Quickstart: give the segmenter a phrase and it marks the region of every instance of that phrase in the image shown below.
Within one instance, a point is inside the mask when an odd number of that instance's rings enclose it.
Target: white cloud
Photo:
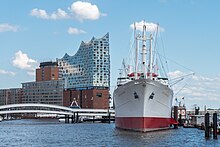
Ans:
[[[96,20],[100,18],[102,16],[107,16],[107,14],[103,13],[100,12],[98,7],[97,6],[92,4],[88,2],[77,1],[77,2],[72,3],[72,5],[68,8],[70,12],[68,13],[60,8],[56,10],[57,11],[51,13],[51,14],[47,12],[47,11],[43,9],[35,8],[31,10],[30,15],[35,17],[47,20],[51,20],[66,19],[71,19],[75,18],[81,21],[86,20]]]
[[[46,10],[35,8],[36,9],[32,9],[30,13],[31,16],[34,16],[38,18],[45,19],[51,19],[55,20],[62,19],[66,19],[70,18],[68,14],[63,10],[59,8],[60,9],[56,9],[58,10],[54,12],[50,15],[48,14]]]
[[[174,79],[182,76],[185,74],[182,72],[177,70],[173,72],[169,72],[168,75],[172,78],[170,79]]]
[[[33,70],[34,71],[29,71],[26,73],[30,76],[35,76],[36,72]]]
[[[220,75],[214,76],[216,77],[212,77],[197,75],[193,75],[187,79],[187,78],[178,84],[174,85],[173,87],[175,97],[182,98],[180,97],[185,97],[185,101],[190,105],[195,104],[193,103],[204,105],[211,105],[210,103],[212,103],[212,106],[217,107],[218,109],[220,102]],[[171,75],[175,77],[186,75],[186,74],[180,71],[175,71],[168,74]],[[175,95],[176,92],[177,95]]]
[[[187,98],[191,101],[219,101],[219,98],[215,97],[209,98],[203,99],[205,98],[194,97],[196,98]]]
[[[101,14],[97,6],[87,2],[77,1],[78,2],[74,2],[71,6],[70,10],[73,12],[76,18],[82,21],[83,20],[93,20],[100,19],[98,18],[102,15]]]
[[[49,16],[45,10],[36,8],[34,9],[32,9],[30,13],[31,16],[33,16],[44,19],[49,19]]]
[[[13,72],[9,71],[8,71],[1,69],[0,70],[0,74],[8,75],[13,76],[17,75]]]
[[[19,30],[19,27],[17,26],[6,23],[1,23],[0,26],[0,32],[5,32],[9,31],[16,32]]]
[[[145,24],[146,28],[146,31],[151,32],[153,32],[157,30],[158,24],[157,24],[150,22],[146,22],[142,20],[143,21],[132,23],[130,26],[131,29],[134,29],[134,26],[136,26],[136,29],[140,31],[143,31],[143,27]],[[159,31],[164,32],[165,30],[165,29],[159,26]]]
[[[71,27],[69,27],[68,32],[70,34],[76,35],[80,34],[84,34],[87,33],[83,30]]]
[[[70,18],[68,14],[63,10],[59,8],[57,11],[58,12],[53,12],[51,16],[51,19],[55,19],[53,20],[60,19],[65,19]]]
[[[20,51],[16,52],[14,57],[13,62],[12,60],[13,66],[14,66],[21,69],[30,70],[34,70],[36,66],[37,62],[36,60],[29,58],[27,54],[23,53],[21,52],[23,51],[18,50]]]

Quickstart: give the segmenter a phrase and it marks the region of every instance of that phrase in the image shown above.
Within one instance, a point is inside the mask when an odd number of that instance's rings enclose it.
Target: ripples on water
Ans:
[[[49,147],[64,146],[62,147],[71,146],[103,146],[101,147],[110,146],[121,146],[128,147],[126,146],[137,147],[148,146],[153,147],[157,146],[161,147],[166,146],[168,147],[173,146],[181,146],[185,147],[191,146],[195,147],[200,146],[216,146],[216,147],[220,146],[220,135],[218,140],[214,140],[212,139],[206,140],[204,136],[204,131],[192,128],[183,129],[183,128],[152,132],[146,133],[132,132],[121,130],[115,129],[114,123],[109,124],[97,123],[66,124],[53,120],[47,120],[38,119],[34,120],[22,120],[6,121],[0,122],[0,147],[17,146],[24,147],[28,146],[35,147]]]

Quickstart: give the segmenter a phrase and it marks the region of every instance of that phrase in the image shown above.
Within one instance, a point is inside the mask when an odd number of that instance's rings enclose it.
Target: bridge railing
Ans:
[[[59,114],[72,115],[77,112],[78,114],[79,112],[82,116],[84,112],[84,115],[93,115],[92,113],[103,115],[103,113],[108,114],[110,113],[114,115],[114,110],[104,109],[76,109],[63,106],[54,105],[48,104],[42,104],[30,103],[26,103],[24,104],[14,104],[4,105],[0,106],[0,114],[17,113],[44,113]],[[49,110],[43,110],[41,109],[46,109],[49,108],[53,109],[53,111]],[[32,108],[35,107],[35,109]],[[28,108],[30,109],[27,109]]]

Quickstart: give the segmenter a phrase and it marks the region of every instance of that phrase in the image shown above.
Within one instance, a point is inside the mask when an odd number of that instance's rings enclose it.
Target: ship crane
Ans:
[[[125,60],[123,58],[123,63],[122,61],[124,72],[125,76],[129,75],[128,74],[127,68],[126,67]]]
[[[170,87],[174,86],[176,84],[185,79],[185,77],[192,76],[190,75],[195,75],[194,71],[193,73],[188,74],[175,78],[170,80]]]

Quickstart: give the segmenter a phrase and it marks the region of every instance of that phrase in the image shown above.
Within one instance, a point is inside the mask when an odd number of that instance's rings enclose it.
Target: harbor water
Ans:
[[[22,120],[4,121],[0,122],[0,147],[8,147],[12,146],[19,147],[54,147],[58,146],[69,147],[89,146],[112,147],[122,146],[141,147],[150,146],[154,147],[161,146],[161,147],[166,146],[168,147],[173,146],[191,146],[195,147],[200,146],[202,147],[207,146],[213,147],[214,146],[220,146],[220,135],[218,140],[211,139],[205,139],[204,135],[204,131],[194,128],[184,128],[172,129],[160,131],[146,133],[123,131],[125,130],[119,130],[115,128],[114,123],[109,124],[105,123],[89,123],[69,124],[61,123],[56,120],[46,119],[31,119],[27,120]]]

